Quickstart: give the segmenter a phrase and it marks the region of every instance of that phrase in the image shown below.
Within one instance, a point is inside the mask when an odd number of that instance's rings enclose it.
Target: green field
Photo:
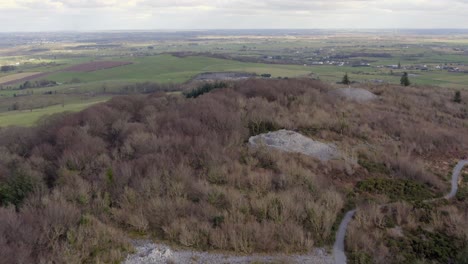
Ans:
[[[87,101],[68,104],[64,105],[56,105],[39,109],[35,109],[31,111],[27,110],[21,111],[12,111],[0,113],[0,127],[13,126],[32,126],[36,124],[38,120],[47,116],[63,112],[75,112],[80,111],[88,107],[98,103],[107,101],[109,98],[101,98],[103,97]]]
[[[273,65],[254,63],[246,63],[229,60],[225,60],[198,56],[182,58],[169,55],[160,55],[133,59],[125,58],[120,60],[133,62],[133,64],[114,68],[85,73],[77,72],[62,72],[54,73],[46,78],[60,82],[68,82],[75,77],[84,82],[95,82],[109,80],[117,80],[130,83],[136,82],[149,81],[163,83],[180,83],[188,80],[200,73],[214,71],[234,71],[253,72],[261,74],[266,72],[270,73],[274,76],[296,76],[309,73],[309,69],[303,66],[287,65]]]
[[[353,67],[347,66],[341,67],[329,65],[317,66],[284,65],[276,64],[250,63],[199,56],[194,56],[181,58],[169,55],[157,55],[138,58],[109,58],[105,60],[113,60],[130,61],[134,64],[91,72],[56,72],[44,78],[62,83],[62,85],[52,88],[55,91],[67,93],[79,91],[93,92],[101,89],[103,83],[118,85],[129,84],[138,82],[179,83],[186,82],[198,74],[205,72],[225,72],[229,71],[248,72],[260,74],[269,72],[274,77],[293,77],[310,75],[326,82],[333,83],[339,81],[345,73],[349,73],[353,81],[366,82],[373,80],[382,80],[386,82],[398,84],[401,71],[395,71],[392,76],[389,69],[380,69],[373,67]],[[430,84],[451,87],[463,87],[468,79],[468,74],[454,74],[445,72],[429,71],[427,72],[415,72],[416,76],[412,78],[413,83],[424,85]],[[92,58],[79,58],[81,59],[67,61],[68,65],[92,61]],[[27,91],[9,90],[2,90],[0,95],[11,96],[19,92],[25,93]],[[47,71],[46,67],[30,68],[35,71],[39,70]],[[81,83],[68,84],[74,79],[78,79]],[[51,88],[40,88],[34,91],[40,92]],[[383,60],[382,63],[390,64],[396,62]],[[57,66],[52,68],[54,71],[65,66]]]
[[[201,73],[208,72],[226,72],[230,71],[255,73],[259,74],[266,73],[270,73],[274,77],[293,77],[306,75],[311,73],[310,67],[294,65],[279,65],[255,63],[249,63],[205,57],[196,56],[181,58],[169,55],[159,55],[139,58],[108,58],[105,60],[114,60],[129,61],[134,64],[108,69],[100,70],[92,72],[69,72],[61,71],[52,73],[45,77],[39,78],[51,80],[61,83],[60,86],[53,87],[28,89],[37,93],[52,90],[66,93],[68,92],[85,91],[90,92],[100,90],[104,83],[108,84],[119,85],[141,82],[174,83],[182,83],[187,81]],[[28,90],[8,89],[0,90],[0,96],[12,96],[19,93],[27,93]],[[92,57],[85,60],[82,58],[77,61],[70,61],[70,65],[92,61]],[[46,68],[41,67],[29,69],[32,71],[42,70],[47,72]],[[69,84],[73,79],[81,81],[78,83]],[[58,68],[53,67],[54,71]]]

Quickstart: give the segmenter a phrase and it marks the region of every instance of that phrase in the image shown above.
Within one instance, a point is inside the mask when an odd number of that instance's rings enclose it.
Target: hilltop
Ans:
[[[371,101],[357,102],[333,95],[331,86],[308,79],[267,80],[253,79],[228,83],[194,98],[187,98],[182,94],[155,93],[147,95],[118,96],[77,113],[54,115],[33,128],[4,128],[0,130],[0,258],[6,263],[37,263],[44,261],[73,263],[122,261],[132,250],[131,239],[144,239],[204,251],[220,250],[245,254],[279,252],[286,254],[308,252],[317,247],[331,248],[338,225],[346,210],[355,206],[362,209],[351,225],[347,248],[351,263],[409,263],[429,260],[444,263],[463,258],[459,254],[467,244],[467,196],[466,171],[457,200],[427,205],[421,201],[443,196],[450,187],[449,176],[454,161],[462,158],[468,148],[468,104],[452,102],[454,90],[429,87],[405,87],[390,85],[364,85],[359,87],[379,96]],[[343,155],[327,161],[298,153],[285,152],[263,146],[253,148],[247,143],[251,137],[282,129],[294,131],[312,140],[335,146]],[[384,210],[375,205],[384,202],[392,205]]]

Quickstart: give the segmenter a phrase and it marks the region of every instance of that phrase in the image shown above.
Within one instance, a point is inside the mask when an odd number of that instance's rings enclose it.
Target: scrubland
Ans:
[[[467,246],[467,206],[463,196],[455,202],[427,204],[420,202],[429,197],[440,197],[448,189],[447,176],[454,160],[461,158],[468,145],[468,104],[451,102],[453,91],[427,87],[380,86],[367,88],[380,96],[378,100],[365,103],[352,102],[332,96],[328,85],[307,79],[267,80],[256,79],[230,83],[194,98],[160,93],[114,97],[108,102],[96,105],[79,113],[54,115],[33,128],[3,128],[0,132],[0,263],[39,263],[48,260],[71,263],[119,262],[132,250],[127,237],[147,237],[167,243],[204,250],[224,250],[242,253],[263,252],[305,252],[316,246],[326,246],[332,244],[336,227],[346,209],[357,204],[362,209],[352,224],[346,246],[353,263],[385,263],[392,256],[401,262],[436,260],[443,264],[455,259],[462,248]],[[262,148],[249,148],[247,142],[250,136],[282,128],[295,130],[316,140],[335,143],[347,158],[328,162],[321,162],[310,157]],[[446,246],[439,257],[427,243],[439,244],[453,238],[455,242]],[[392,203],[386,209],[375,206],[383,201]],[[408,251],[408,244],[415,245],[413,251]]]

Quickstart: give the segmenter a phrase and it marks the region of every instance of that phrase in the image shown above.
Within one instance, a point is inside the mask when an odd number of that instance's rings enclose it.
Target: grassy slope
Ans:
[[[35,109],[32,111],[15,111],[0,113],[0,127],[13,126],[31,126],[35,124],[40,119],[45,116],[63,112],[75,112],[80,111],[94,104],[106,101],[109,98],[104,98],[96,98],[92,100],[83,102],[79,102],[67,104],[63,107],[59,105],[52,106],[40,109]]]

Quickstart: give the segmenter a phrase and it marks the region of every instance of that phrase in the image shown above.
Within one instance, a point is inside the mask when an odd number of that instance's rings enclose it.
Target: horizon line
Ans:
[[[400,30],[404,31],[409,30],[419,30],[423,31],[428,30],[457,30],[468,31],[468,27],[464,28],[397,28],[384,27],[380,28],[204,28],[196,29],[192,28],[158,29],[137,29],[139,28],[131,29],[100,29],[78,30],[26,30],[4,31],[0,31],[0,33],[62,33],[76,33],[103,32],[190,32],[213,31],[257,31],[269,31],[276,30],[280,31],[289,30],[306,30],[329,31],[354,31],[373,30],[396,31]]]

